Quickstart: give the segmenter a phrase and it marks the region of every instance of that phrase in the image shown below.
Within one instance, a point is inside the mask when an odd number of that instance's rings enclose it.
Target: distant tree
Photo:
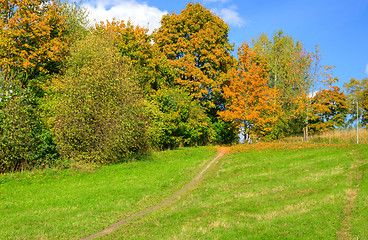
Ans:
[[[163,16],[160,28],[154,32],[154,42],[170,61],[171,65],[177,70],[178,76],[176,79],[176,84],[189,93],[192,98],[201,102],[201,105],[205,107],[207,114],[212,114],[214,117],[221,106],[221,88],[224,84],[225,76],[229,70],[235,63],[235,59],[231,55],[234,46],[229,43],[228,37],[229,27],[223,20],[206,9],[200,4],[188,3],[185,9],[179,14],[174,13]]]
[[[226,99],[225,110],[220,112],[219,115],[226,120],[230,120],[237,123],[238,128],[243,128],[243,133],[246,139],[259,139],[263,137],[272,130],[273,124],[277,121],[278,115],[278,109],[276,100],[277,94],[277,90],[268,86],[269,74],[267,70],[267,63],[264,58],[258,56],[252,50],[247,43],[245,43],[239,48],[238,57],[239,61],[238,68],[230,75],[229,86],[224,87],[224,98]]]
[[[362,123],[366,126],[368,123],[368,89],[364,89],[366,90],[363,90],[363,101],[361,102],[362,112],[361,111],[362,117]]]
[[[133,153],[145,153],[148,149],[150,136],[148,136],[150,123],[148,104],[141,95],[135,77],[128,60],[123,58],[109,37],[104,37],[94,34],[81,41],[77,41],[72,47],[67,71],[56,86],[54,98],[50,100],[50,107],[54,117],[50,119],[50,123],[56,135],[56,139],[60,153],[63,157],[77,161],[103,163],[119,162]]]
[[[358,114],[359,114],[358,118],[360,123],[366,124],[367,122],[366,118],[367,114],[366,102],[367,97],[366,99],[365,92],[367,91],[368,87],[368,78],[365,78],[361,80],[359,80],[352,78],[350,81],[344,84],[344,87],[346,91],[347,95],[347,101],[350,109],[350,113],[352,117],[349,121],[349,123],[354,123],[357,118],[357,105],[358,107]]]
[[[324,89],[316,93],[313,99],[312,105],[315,115],[310,117],[310,127],[313,133],[322,132],[332,130],[339,128],[345,127],[347,115],[349,111],[346,95],[342,92],[338,86],[334,86],[330,89]]]

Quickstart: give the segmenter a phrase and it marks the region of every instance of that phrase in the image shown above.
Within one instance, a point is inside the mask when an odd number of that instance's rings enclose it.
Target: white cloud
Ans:
[[[90,18],[92,22],[98,21],[112,20],[114,17],[118,20],[122,20],[126,21],[130,20],[136,25],[143,27],[149,27],[150,32],[160,27],[160,23],[162,16],[168,13],[167,11],[162,11],[157,8],[149,6],[145,3],[141,4],[133,0],[128,0],[108,2],[106,1],[92,0],[94,1],[87,1],[84,5],[90,12]]]
[[[247,25],[247,21],[241,17],[237,11],[237,7],[235,6],[233,6],[229,8],[213,9],[212,11],[219,15],[226,23],[232,26],[239,27],[243,27],[246,23]]]

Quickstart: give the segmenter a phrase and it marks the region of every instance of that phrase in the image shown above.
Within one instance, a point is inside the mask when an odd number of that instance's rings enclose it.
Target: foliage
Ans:
[[[7,99],[1,98],[0,117],[0,172],[16,171],[38,167],[49,166],[53,164],[58,155],[56,152],[56,145],[52,139],[52,134],[47,130],[46,130],[37,113],[37,100],[31,90],[18,88],[15,91],[10,98]]]
[[[268,87],[268,74],[266,66],[267,64],[263,58],[259,58],[256,53],[254,53],[247,43],[244,43],[239,49],[238,55],[239,63],[238,68],[230,74],[229,86],[224,87],[223,94],[226,100],[225,111],[219,112],[219,115],[226,120],[230,120],[237,123],[238,128],[242,128],[245,139],[258,139],[264,137],[266,133],[271,131],[273,123],[277,121],[278,115],[277,111],[278,111],[276,100],[277,94],[277,89]]]
[[[175,74],[173,69],[164,55],[158,49],[156,45],[152,45],[152,37],[148,33],[148,29],[143,27],[133,25],[130,21],[126,22],[122,21],[115,20],[111,21],[101,22],[95,26],[95,31],[101,34],[109,35],[113,37],[115,45],[116,45],[122,55],[129,58],[135,71],[136,71],[139,80],[139,84],[147,97],[153,94],[158,90],[172,85],[175,77]]]
[[[110,39],[97,35],[90,35],[85,40],[77,41],[71,50],[71,56],[66,74],[60,79],[60,83],[57,87],[53,108],[54,117],[51,124],[56,135],[56,139],[60,153],[63,157],[79,161],[103,163],[117,162],[134,153],[145,153],[149,147],[147,132],[149,124],[148,105],[142,97],[137,86],[134,75],[127,60],[122,58],[118,51],[113,45]]]
[[[59,0],[56,2],[60,9],[60,14],[64,17],[66,26],[65,32],[64,34],[68,36],[72,41],[79,40],[86,36],[89,32],[89,28],[90,23],[89,18],[89,13],[87,8],[83,6],[81,0],[79,3]]]
[[[66,25],[63,17],[59,14],[60,10],[55,2],[42,0],[12,0],[10,1],[2,1],[1,5],[0,32],[0,57],[2,60],[0,63],[0,70],[4,72],[4,77],[5,81],[14,80],[16,75],[19,81],[18,85],[24,88],[30,87],[35,88],[39,87],[44,84],[45,78],[38,78],[44,74],[57,73],[60,69],[60,63],[64,58],[67,51],[68,39],[64,34],[66,30]]]
[[[267,60],[269,73],[268,86],[278,90],[279,94],[277,101],[279,106],[281,106],[277,124],[277,127],[273,129],[272,134],[276,137],[281,137],[289,135],[299,134],[301,132],[303,112],[300,107],[303,101],[308,94],[308,72],[310,65],[310,58],[300,42],[285,34],[280,30],[273,35],[272,40],[270,40],[266,34],[262,34],[256,39],[252,40],[254,52]]]
[[[313,109],[312,111],[316,114],[310,118],[310,127],[312,132],[323,132],[336,129],[337,128],[341,128],[345,126],[345,120],[349,111],[347,103],[345,94],[341,91],[339,87],[335,86],[330,89],[324,89],[320,91],[314,96],[312,104]]]
[[[206,115],[203,109],[197,101],[192,101],[188,94],[180,90],[168,88],[158,91],[154,97],[154,101],[161,113],[161,121],[163,133],[158,144],[159,148],[164,149],[182,146],[204,145],[210,143],[213,137],[213,131],[210,120]]]
[[[200,4],[188,3],[185,9],[179,14],[174,13],[163,16],[161,22],[161,26],[154,34],[154,42],[170,61],[171,65],[178,71],[178,76],[176,79],[176,84],[189,93],[192,98],[199,100],[208,113],[211,108],[219,109],[221,103],[221,89],[228,71],[233,65],[236,60],[230,54],[234,47],[229,43],[228,36],[229,27],[221,18],[213,14],[207,9]]]
[[[365,126],[368,122],[367,117],[367,110],[368,110],[366,102],[367,102],[366,93],[366,92],[368,88],[368,78],[366,78],[359,80],[352,78],[349,82],[344,84],[344,88],[345,88],[347,95],[347,100],[352,118],[349,120],[349,124],[350,123],[354,122],[357,118],[357,107],[358,105],[359,122],[363,123]]]

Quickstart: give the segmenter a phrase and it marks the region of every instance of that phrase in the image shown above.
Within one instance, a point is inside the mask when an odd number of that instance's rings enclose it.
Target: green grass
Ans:
[[[105,238],[112,239],[269,239],[367,239],[368,219],[367,198],[368,190],[367,169],[368,149],[367,145],[357,147],[352,145],[326,146],[299,144],[282,145],[288,149],[278,149],[278,145],[268,148],[234,151],[226,156],[221,160],[197,189],[174,204],[161,211],[157,212],[142,220],[136,221]],[[358,189],[356,198],[352,200],[350,194],[354,189]]]
[[[161,209],[146,215],[143,219],[138,218],[119,228],[110,235],[100,237],[104,239],[368,239],[368,175],[367,171],[368,145],[321,145],[297,143],[295,144],[265,144],[245,146],[236,146],[205,174],[206,178],[201,181],[197,188]],[[78,239],[100,231],[114,223],[162,201],[188,183],[216,154],[216,147],[205,148],[183,148],[178,150],[155,153],[145,160],[107,167],[89,171],[53,170],[7,174],[0,177],[0,239]]]
[[[102,230],[108,226],[140,210],[144,209],[161,201],[175,192],[190,181],[217,153],[216,147],[202,147],[200,148],[182,148],[178,150],[154,153],[141,161],[131,162],[113,166],[107,166],[88,171],[56,170],[48,170],[0,175],[0,239],[78,239]]]

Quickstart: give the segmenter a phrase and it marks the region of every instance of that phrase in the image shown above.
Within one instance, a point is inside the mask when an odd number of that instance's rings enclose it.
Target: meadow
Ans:
[[[304,143],[261,143],[250,145],[239,145],[231,147],[230,151],[208,170],[196,188],[179,197],[166,206],[143,217],[133,219],[109,235],[102,236],[101,239],[294,239],[368,239],[368,190],[367,171],[368,145]],[[79,239],[100,231],[115,223],[157,203],[173,194],[193,179],[217,154],[217,147],[197,147],[154,153],[139,161],[87,170],[49,170],[6,174],[1,176],[0,195],[1,239]]]

